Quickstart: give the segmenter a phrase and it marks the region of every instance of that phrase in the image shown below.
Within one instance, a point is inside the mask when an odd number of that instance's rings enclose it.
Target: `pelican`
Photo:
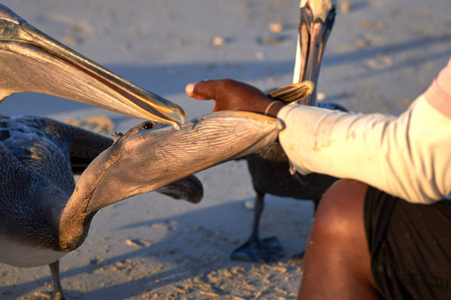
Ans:
[[[83,181],[77,185],[78,192],[82,192],[81,196],[70,197],[75,188],[74,174],[79,174],[101,153],[114,143],[111,138],[46,118],[33,116],[16,117],[0,116],[0,166],[2,170],[0,180],[0,219],[2,224],[0,228],[0,262],[21,267],[31,267],[49,264],[52,273],[54,286],[54,299],[64,299],[59,277],[59,259],[68,252],[77,249],[86,238],[91,220],[96,211],[86,211],[86,205],[89,201],[86,196],[90,191],[84,182],[89,173],[82,175]],[[182,198],[194,203],[200,202],[203,192],[202,185],[195,176],[190,176],[163,187],[158,191],[177,199]],[[149,121],[147,127],[154,125]],[[103,168],[108,169],[106,164]]]
[[[91,221],[97,211],[109,205],[130,197],[156,190],[177,199],[182,198],[194,203],[199,202],[202,197],[203,191],[201,183],[191,174],[219,163],[249,154],[274,141],[283,125],[275,119],[250,113],[230,112],[214,113],[181,125],[184,121],[183,110],[171,102],[132,84],[78,54],[31,26],[5,6],[0,5],[0,91],[2,99],[14,93],[25,92],[36,92],[50,94],[110,109],[130,116],[154,120],[167,125],[156,126],[154,122],[146,121],[132,128],[126,134],[116,134],[114,140],[49,119],[35,116],[21,117],[0,116],[0,262],[21,267],[50,265],[54,283],[53,299],[64,299],[59,277],[58,262],[65,254],[78,248],[84,241],[88,233]],[[75,186],[73,175],[79,173],[80,177]],[[174,119],[170,114],[177,114],[181,120]]]
[[[303,176],[290,170],[290,164],[287,156],[278,142],[274,142],[265,149],[247,156],[246,158],[254,189],[256,193],[253,224],[251,235],[245,243],[232,252],[231,258],[236,260],[255,261],[263,261],[267,262],[276,260],[284,256],[283,249],[275,236],[260,240],[259,235],[259,227],[261,215],[264,209],[264,195],[268,194],[299,199],[312,199],[315,204],[315,209],[322,194],[337,179],[329,176],[315,173]],[[330,109],[347,110],[338,104],[316,102],[317,89],[312,87],[312,92],[305,94],[296,92],[296,82],[311,81],[317,87],[320,67],[326,44],[334,23],[336,12],[336,0],[300,0],[300,19],[292,90],[295,90],[290,94],[285,87],[269,93],[269,97],[287,102],[294,102],[309,105],[316,105]]]

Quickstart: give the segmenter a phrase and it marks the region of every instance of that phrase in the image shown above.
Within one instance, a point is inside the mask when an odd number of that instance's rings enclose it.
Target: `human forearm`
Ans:
[[[288,126],[280,135],[280,141],[290,159],[299,171],[324,173],[341,178],[349,178],[359,180],[392,194],[412,202],[428,203],[442,198],[451,192],[451,173],[446,166],[450,166],[449,143],[444,143],[451,134],[451,120],[439,113],[421,98],[405,113],[398,118],[376,114],[364,115],[335,112],[309,107],[284,107],[278,115]]]

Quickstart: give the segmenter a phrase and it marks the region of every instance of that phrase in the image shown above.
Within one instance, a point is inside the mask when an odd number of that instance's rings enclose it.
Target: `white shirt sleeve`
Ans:
[[[420,96],[399,118],[378,114],[362,114],[346,113],[299,105],[288,105],[279,112],[278,118],[285,122],[286,128],[279,135],[280,142],[292,163],[301,174],[313,172],[326,174],[337,177],[359,180],[388,193],[415,203],[431,203],[444,198],[451,193],[451,119],[437,111],[425,100],[424,96]]]

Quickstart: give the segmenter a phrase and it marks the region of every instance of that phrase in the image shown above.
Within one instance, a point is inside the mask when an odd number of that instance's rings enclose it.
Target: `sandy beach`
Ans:
[[[268,196],[260,230],[261,237],[278,236],[286,254],[285,258],[271,264],[231,261],[230,253],[249,237],[254,212],[246,208],[244,203],[253,199],[254,194],[245,161],[232,161],[198,173],[205,190],[204,199],[197,205],[175,200],[155,192],[131,198],[101,210],[93,220],[88,238],[80,248],[62,258],[60,264],[63,288],[68,299],[295,299],[303,270],[291,257],[304,249],[311,225],[313,206],[311,202]],[[184,88],[187,83],[204,79],[233,78],[267,89],[291,83],[299,18],[299,0],[238,0],[230,1],[208,0],[175,1],[137,0],[131,1],[109,0],[73,1],[65,0],[5,0],[1,2],[37,28],[137,85],[154,92],[182,106],[189,119],[212,112],[213,103],[192,100],[185,95]],[[444,0],[396,0],[339,0],[336,20],[324,57],[318,89],[323,101],[339,103],[352,111],[398,115],[427,88],[451,55],[451,2]],[[124,132],[141,121],[97,108],[46,95],[17,93],[0,104],[0,113],[6,115],[42,115],[64,121],[70,119],[81,120],[101,116],[113,120],[114,130]],[[47,266],[26,269],[0,264],[0,299],[50,299],[53,281]]]

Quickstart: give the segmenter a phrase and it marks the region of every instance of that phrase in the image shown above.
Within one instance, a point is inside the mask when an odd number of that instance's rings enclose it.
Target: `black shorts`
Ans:
[[[376,283],[384,299],[451,299],[451,201],[445,200],[430,205],[416,204],[409,203],[401,199],[389,195],[376,189],[369,187],[366,195],[364,213],[365,228],[371,256],[372,270]]]

